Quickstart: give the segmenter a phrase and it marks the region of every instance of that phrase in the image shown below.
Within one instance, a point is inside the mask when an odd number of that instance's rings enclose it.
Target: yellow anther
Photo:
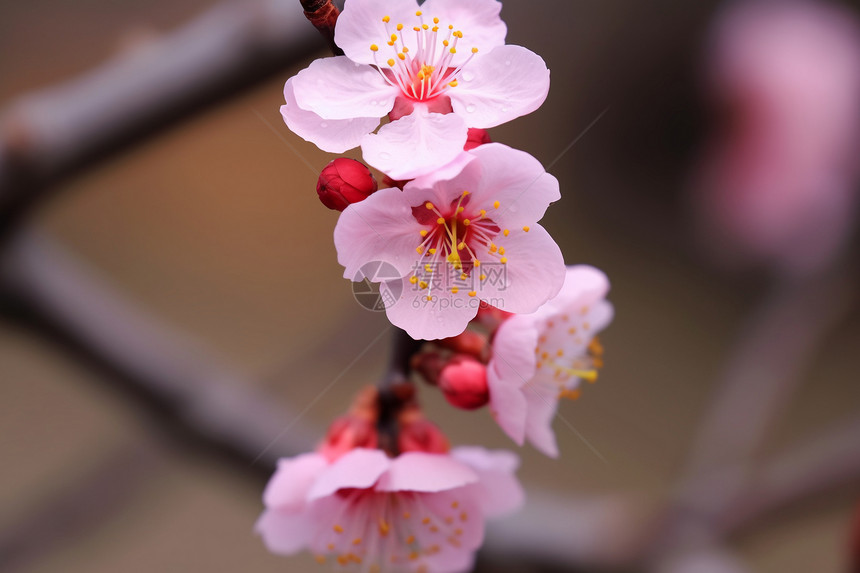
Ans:
[[[437,251],[437,249],[435,248],[430,248],[428,252],[431,254],[435,254]]]
[[[327,547],[329,551],[333,551],[335,549],[335,545],[333,543],[329,543],[327,546]]]
[[[390,21],[390,16],[387,15],[383,17],[382,20],[385,23],[389,23]]]
[[[477,47],[473,47],[471,51],[472,51],[473,54],[479,53],[477,52],[479,51]]]
[[[457,294],[459,290],[459,288],[457,287],[452,287],[451,289],[451,293],[453,294]]]
[[[406,53],[410,52],[409,51],[408,47],[404,46],[402,50],[402,53],[406,54]]]
[[[387,60],[387,62],[390,67],[393,67],[395,64],[396,63],[394,59],[391,59]]]
[[[449,30],[453,30],[453,25],[449,25],[448,28]]]
[[[524,232],[529,232],[530,228],[529,226],[524,226],[523,229]]]
[[[373,43],[370,47],[371,51],[376,52],[379,50],[378,45],[374,44]]]
[[[419,10],[420,11],[416,11],[416,16],[422,16],[423,12]]]
[[[462,193],[462,194],[464,197],[470,194],[470,192],[468,190],[464,190]]]
[[[433,268],[432,265],[428,264],[425,264],[425,268],[424,266],[426,272],[431,273],[433,272]]]
[[[500,261],[502,264],[506,264],[508,261],[506,257],[502,257],[500,260]]]
[[[494,202],[493,205],[494,208],[497,209],[500,207],[500,200],[499,202],[498,200]]]
[[[318,555],[314,557],[318,564],[325,564],[326,560],[325,556],[320,555]]]
[[[564,353],[563,349],[559,349],[556,353],[557,356],[560,357],[564,355]]]
[[[402,53],[398,53],[397,55],[400,60],[405,60],[406,56]]]
[[[429,29],[429,25],[425,24],[423,24],[422,27],[423,31],[424,29],[425,31]]]
[[[449,45],[449,41],[447,40],[443,40],[443,46],[448,47]]]
[[[457,48],[451,47],[449,51],[450,51],[451,54],[456,54],[456,49]]]
[[[482,218],[486,216],[486,210],[481,209],[479,212]]]
[[[456,31],[451,34],[455,37],[460,38],[464,37],[461,31]]]
[[[464,242],[462,242],[458,244],[458,250],[462,250],[465,249],[466,245]]]
[[[508,229],[504,229],[503,232],[503,234],[505,237],[509,236],[510,232]]]
[[[388,534],[390,527],[388,523],[382,518],[380,518],[378,523],[379,527],[379,530],[380,534],[384,536]]]
[[[471,297],[475,297],[477,294],[477,292],[475,291],[471,291],[467,294]]]
[[[460,278],[462,280],[466,280],[468,277],[469,276],[464,273],[461,273]]]
[[[505,250],[504,247],[500,247],[498,252],[499,252],[500,255],[504,255],[505,254]]]
[[[549,357],[549,353],[545,351],[541,353],[541,358],[545,360]]]
[[[406,542],[409,546],[410,545],[415,542],[415,537],[414,535],[409,535],[411,536],[407,537]]]
[[[462,522],[466,522],[468,519],[468,515],[465,511],[460,514],[460,519]]]
[[[336,523],[333,527],[333,530],[337,533],[343,533],[344,530],[343,527],[337,524]]]
[[[456,528],[454,533],[456,534],[454,535],[460,536],[463,534],[463,530],[460,528]]]
[[[432,32],[437,33],[439,29],[438,26],[434,26],[431,30]]]
[[[486,274],[481,274],[480,276],[480,280],[482,281],[486,280],[487,277]]]
[[[444,521],[445,521],[445,523],[449,525],[453,524],[454,520],[454,518],[452,517],[446,517]]]
[[[421,30],[421,28],[417,26],[413,27],[413,30],[417,32],[420,32]]]
[[[353,540],[352,544],[355,546],[361,544],[362,540],[361,538],[357,538]]]
[[[404,25],[402,23],[398,23],[396,27],[397,30],[400,31],[403,29]]]
[[[439,217],[437,220],[437,224],[441,224],[440,225],[445,223],[445,219],[443,217]]]
[[[463,223],[465,226],[469,226],[471,222],[469,219],[465,219],[464,218]]]
[[[425,203],[425,207],[429,210],[432,210],[434,207],[434,205],[430,202],[429,201]]]
[[[456,79],[452,81],[447,84],[451,87],[456,87],[458,86],[458,82]]]
[[[438,17],[434,17],[433,19],[433,23],[435,24],[439,24],[440,22],[439,18]]]
[[[348,556],[346,555],[341,555],[337,557],[337,559],[338,563],[343,566],[347,565],[350,561]]]
[[[490,246],[489,253],[492,253],[490,254],[497,252],[498,248],[495,244],[491,243]]]
[[[416,247],[416,251],[418,254],[422,254],[423,252],[423,247],[419,246],[420,247]]]
[[[429,517],[426,517],[422,519],[422,523],[426,525],[429,524],[430,524],[431,520]]]
[[[571,334],[575,334],[577,331],[576,327],[571,327],[568,329],[568,333]]]
[[[428,231],[423,229],[420,231],[420,235],[423,237],[426,237],[428,235]]]
[[[395,34],[391,34],[390,40],[393,42],[396,42],[398,38],[399,37]]]
[[[457,208],[457,213],[461,213],[464,212],[465,208],[466,207],[461,206]]]
[[[419,286],[420,289],[424,289],[428,287],[428,283],[424,281],[420,281]]]
[[[404,519],[409,519],[411,516],[412,515],[408,512],[405,512],[402,514]]]
[[[420,555],[417,551],[414,551],[410,553],[409,558],[410,560],[414,560],[413,561],[418,559]]]
[[[476,259],[473,262],[473,266],[478,267],[481,265],[481,261]]]
[[[410,280],[410,283],[415,284],[418,282],[418,277],[413,275],[409,280]]]
[[[457,509],[459,506],[459,502],[457,501],[453,501],[451,505],[452,509]]]
[[[388,41],[387,44],[388,45],[392,47],[395,46],[395,42],[393,41]]]

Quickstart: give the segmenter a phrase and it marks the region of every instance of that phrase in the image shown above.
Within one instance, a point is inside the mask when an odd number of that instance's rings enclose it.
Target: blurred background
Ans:
[[[338,214],[321,206],[314,191],[319,171],[333,158],[288,131],[279,116],[284,81],[328,50],[293,0],[220,4],[209,0],[0,2],[0,468],[0,571],[33,572],[318,571],[312,558],[271,556],[252,530],[274,459],[310,448],[358,389],[381,376],[391,334],[386,317],[357,305],[329,240]],[[562,456],[557,462],[525,447],[520,475],[532,499],[523,514],[491,526],[478,571],[655,571],[848,572],[851,566],[852,526],[860,497],[860,313],[858,309],[856,224],[860,75],[856,6],[841,3],[505,0],[508,41],[540,53],[553,73],[549,99],[539,111],[490,131],[493,139],[532,153],[561,181],[562,197],[543,220],[571,263],[593,264],[609,274],[617,319],[602,336],[607,361],[599,382],[560,408],[571,427],[555,422]],[[421,401],[454,443],[512,448],[487,412],[456,412],[432,389],[422,389]]]

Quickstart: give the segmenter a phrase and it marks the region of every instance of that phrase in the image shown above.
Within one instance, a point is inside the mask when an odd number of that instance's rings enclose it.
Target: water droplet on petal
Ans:
[[[475,74],[470,71],[464,71],[461,75],[461,79],[466,82],[470,82],[474,79],[474,75]]]
[[[321,128],[327,128],[328,126],[328,124],[326,122],[322,122],[320,125]]]
[[[470,104],[466,106],[466,111],[469,113],[473,113],[475,110],[476,112],[476,106],[472,104]]]
[[[390,159],[391,157],[390,153],[386,152],[380,152],[379,157],[384,160]]]
[[[505,61],[505,65],[508,66],[512,65],[510,60],[506,60],[508,61]]]

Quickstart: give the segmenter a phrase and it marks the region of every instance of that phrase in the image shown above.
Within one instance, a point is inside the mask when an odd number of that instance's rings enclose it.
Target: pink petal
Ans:
[[[523,505],[525,498],[524,490],[514,474],[519,465],[519,458],[511,452],[505,451],[491,451],[478,447],[460,447],[452,450],[451,455],[455,458],[467,464],[477,472],[480,482],[471,486],[474,498],[479,504],[485,517],[495,517],[510,513],[518,509]]]
[[[327,120],[346,119],[364,117],[380,117],[386,115],[393,107],[396,96],[400,93],[400,89],[386,83],[379,72],[369,66],[358,64],[344,56],[316,59],[309,67],[299,72],[293,79],[295,98],[300,108],[313,112]]]
[[[343,277],[354,281],[360,273],[362,266],[370,262],[383,261],[392,265],[404,276],[410,275],[418,257],[415,249],[421,242],[420,232],[421,227],[414,218],[407,194],[396,188],[378,190],[365,200],[348,206],[343,212],[338,220],[334,233],[334,240],[338,255],[338,262],[345,267]],[[415,199],[419,206],[422,201]]]
[[[321,473],[308,494],[309,501],[325,497],[345,488],[367,489],[374,485],[377,481],[389,468],[391,463],[388,457],[381,450],[355,449],[341,457]]]
[[[485,205],[491,218],[499,224],[512,230],[535,223],[542,218],[549,204],[560,199],[559,184],[556,178],[546,172],[540,162],[529,154],[498,143],[481,145],[470,152],[477,158],[481,168],[477,180],[470,186],[466,188],[472,191],[472,201],[477,205]],[[491,208],[497,200],[499,204],[499,208]],[[471,182],[463,182],[467,185]]]
[[[270,551],[278,554],[291,555],[305,548],[311,542],[311,535],[305,515],[270,509],[264,512],[258,520],[255,526],[255,531],[262,536],[265,544]]]
[[[386,54],[385,50],[389,36],[382,18],[387,15],[391,19],[389,30],[393,31],[397,23],[409,24],[409,29],[417,19],[415,15],[418,5],[414,0],[386,0],[382,3],[378,0],[346,0],[344,9],[338,17],[335,32],[335,42],[352,61],[367,64],[375,64],[373,53],[370,49],[370,44],[377,44],[380,49],[380,54]],[[385,55],[379,62],[384,62],[389,56]]]
[[[563,287],[541,312],[566,312],[574,309],[578,312],[581,308],[590,306],[605,297],[609,289],[609,281],[605,273],[594,267],[586,265],[575,265],[567,268]]]
[[[292,458],[279,460],[277,470],[265,488],[263,496],[264,503],[267,508],[294,511],[300,510],[304,505],[307,494],[317,476],[327,467],[328,463],[324,457],[316,453],[308,453]]]
[[[531,225],[528,232],[521,229],[511,229],[508,237],[496,236],[496,243],[504,250],[505,264],[499,263],[501,259],[487,260],[482,268],[489,278],[494,271],[501,273],[496,278],[484,282],[481,286],[480,297],[506,312],[521,313],[533,313],[543,304],[558,293],[563,284],[566,270],[560,249],[547,232],[539,224]]]
[[[428,17],[440,17],[440,26],[454,25],[455,30],[463,31],[463,37],[459,42],[456,53],[452,61],[454,66],[459,65],[466,60],[471,53],[471,48],[477,47],[480,53],[488,53],[494,48],[504,45],[507,29],[499,14],[503,5],[496,0],[472,0],[468,3],[461,0],[428,0],[420,7]]]
[[[359,145],[363,137],[375,129],[379,124],[379,117],[359,117],[343,120],[325,120],[313,112],[305,110],[299,107],[295,99],[293,82],[295,78],[290,78],[285,85],[284,93],[286,104],[281,106],[280,111],[285,122],[292,131],[307,141],[313,143],[323,150],[332,153],[342,153]]]
[[[557,458],[559,454],[554,433],[552,429],[552,422],[556,414],[558,403],[557,389],[547,384],[531,384],[526,387],[524,392],[528,405],[528,413],[526,425],[526,435],[529,442],[537,449],[549,457]]]
[[[462,118],[455,114],[428,113],[424,105],[416,105],[413,113],[383,126],[376,134],[367,134],[361,145],[365,162],[378,169],[395,180],[407,180],[426,174],[441,166],[448,164],[461,153],[467,137],[467,127]]]
[[[467,466],[447,455],[418,452],[408,452],[399,456],[392,461],[389,469],[380,479],[376,487],[376,491],[400,491],[439,492],[456,488],[476,482],[478,478],[477,474]]]
[[[533,321],[527,316],[519,315],[507,319],[498,329],[493,341],[493,356],[489,364],[487,373],[490,392],[490,409],[497,423],[517,444],[522,445],[524,440],[527,409],[527,403],[521,388],[534,376],[536,368],[536,358],[534,353],[538,340],[538,331]]]
[[[429,188],[443,181],[448,181],[458,176],[465,168],[468,165],[477,159],[476,156],[469,152],[461,152],[453,161],[429,173],[412,180],[408,185],[418,188]]]
[[[495,48],[487,54],[478,54],[464,69],[457,87],[448,90],[454,112],[464,117],[469,127],[490,128],[527,114],[539,108],[546,98],[549,88],[549,71],[541,57],[520,46],[506,45]]]
[[[452,337],[461,334],[477,313],[480,302],[476,297],[470,297],[462,291],[457,294],[444,291],[435,292],[431,301],[426,300],[428,290],[417,290],[413,284],[404,279],[401,295],[397,302],[386,308],[387,317],[391,323],[406,331],[412,338],[430,340]]]

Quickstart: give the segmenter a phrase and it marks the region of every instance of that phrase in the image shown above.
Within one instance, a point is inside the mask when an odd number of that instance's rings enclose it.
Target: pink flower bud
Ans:
[[[446,365],[445,359],[437,352],[423,352],[413,356],[411,362],[411,369],[416,372],[430,385],[437,385],[439,376],[442,370]]]
[[[358,161],[347,158],[338,158],[329,163],[322,171],[317,184],[317,192],[322,203],[328,208],[342,212],[348,205],[362,201],[377,190],[378,186],[376,181],[368,168]]]
[[[439,454],[449,453],[450,444],[444,433],[434,424],[426,419],[421,412],[420,408],[415,407],[404,409],[399,418],[400,431],[398,437],[398,449],[401,454],[407,452],[419,452]]]
[[[346,415],[335,420],[330,426],[326,438],[317,451],[330,461],[334,461],[355,448],[362,448],[375,449],[378,444],[378,438],[375,422],[365,418],[352,415]]]
[[[487,381],[486,365],[473,358],[465,355],[456,355],[449,361],[448,365],[443,368],[439,378],[438,385],[448,402],[461,409],[471,410],[479,408],[487,404],[489,400],[489,391]]]
[[[469,128],[467,134],[467,140],[464,146],[464,150],[468,151],[484,144],[491,143],[492,141],[487,131],[479,128]]]
[[[471,330],[466,330],[458,336],[439,340],[438,344],[443,347],[451,350],[456,353],[469,355],[474,357],[479,360],[483,359],[488,353],[488,343],[487,336]]]

